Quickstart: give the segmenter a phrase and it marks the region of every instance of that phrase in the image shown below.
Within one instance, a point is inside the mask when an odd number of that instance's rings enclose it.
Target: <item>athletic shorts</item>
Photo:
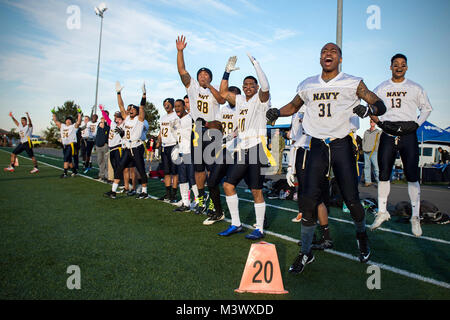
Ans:
[[[195,176],[194,167],[192,163],[186,163],[182,162],[176,166],[176,170],[177,170],[179,184],[188,183],[189,181],[190,187],[191,187],[196,184],[195,180]]]
[[[77,156],[77,149],[78,151],[77,143],[70,143],[72,144],[64,145],[63,148],[63,152],[64,162],[72,163],[73,158],[76,156]]]
[[[142,144],[137,147],[130,149],[126,148],[122,150],[122,156],[120,160],[118,169],[114,171],[114,179],[121,179],[123,175],[124,168],[128,168],[131,162],[134,162],[136,169],[141,177],[142,183],[145,184],[148,182],[147,175],[145,171],[145,164],[144,157],[145,149]]]
[[[21,143],[20,142],[14,150],[13,149],[13,154],[17,155],[25,151],[30,158],[32,158],[34,155],[33,149],[31,141],[26,141],[28,142]]]
[[[390,181],[393,167],[398,153],[399,153],[403,164],[403,169],[408,182],[417,182],[419,179],[419,149],[418,140],[416,132],[396,138],[383,132],[381,135],[378,151],[379,181]]]
[[[193,140],[192,147],[193,152],[192,153],[195,172],[203,172],[206,170],[210,171],[211,167],[216,161],[216,156],[215,146],[219,149],[222,145],[222,135],[221,131],[213,129],[207,129],[202,127],[195,132],[200,136],[197,140],[193,134],[192,136]],[[220,143],[214,143],[216,138],[220,139]]]
[[[177,171],[176,164],[173,162],[171,154],[173,149],[176,146],[165,146],[167,147],[162,147],[162,151],[161,156],[164,174],[165,175],[176,175]]]
[[[264,177],[261,173],[261,168],[263,163],[260,156],[263,151],[264,153],[261,143],[251,148],[240,150],[240,154],[235,153],[234,157],[235,163],[228,166],[226,174],[225,182],[237,186],[243,178],[246,182],[249,188],[258,190],[263,188]]]

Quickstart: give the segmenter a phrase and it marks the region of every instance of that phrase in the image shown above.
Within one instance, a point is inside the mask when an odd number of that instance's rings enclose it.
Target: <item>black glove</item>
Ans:
[[[368,116],[373,114],[372,109],[370,106],[359,105],[353,108],[353,113],[357,114],[360,118],[364,118]]]
[[[414,121],[398,121],[394,122],[390,121],[383,121],[385,122],[380,122],[377,124],[385,133],[396,136],[401,136],[409,134],[415,132],[419,127],[419,125]]]
[[[280,115],[280,113],[279,109],[275,108],[272,108],[267,111],[266,116],[267,121],[271,123],[277,120]]]
[[[125,132],[122,128],[118,127],[116,127],[114,131],[118,134],[119,134],[122,139],[123,137],[125,133]]]

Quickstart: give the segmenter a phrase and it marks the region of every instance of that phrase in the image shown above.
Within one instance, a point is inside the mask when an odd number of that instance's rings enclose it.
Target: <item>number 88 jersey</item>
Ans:
[[[191,78],[190,86],[187,88],[187,92],[190,104],[190,114],[195,122],[198,118],[201,118],[208,122],[213,121],[221,121],[220,116],[220,106],[219,104],[211,92],[210,89],[201,87],[196,79]]]
[[[235,111],[235,108],[233,108],[228,104],[224,106],[223,106],[220,111],[221,116],[222,130],[223,136],[225,137],[234,132],[234,131],[237,127],[238,120],[237,119],[238,117]]]
[[[302,107],[304,112],[303,128],[308,135],[317,139],[340,138],[346,137],[353,129],[350,119],[353,115],[353,108],[360,103],[360,99],[356,93],[362,78],[355,77],[344,73],[341,73],[326,83],[320,75],[308,78],[298,85],[297,93],[304,103]]]

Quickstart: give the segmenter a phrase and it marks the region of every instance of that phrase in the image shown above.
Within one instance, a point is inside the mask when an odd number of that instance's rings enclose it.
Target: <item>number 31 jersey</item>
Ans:
[[[400,83],[395,83],[391,80],[384,81],[373,91],[383,101],[386,106],[386,113],[378,118],[382,121],[417,121],[417,108],[422,112],[429,112],[433,110],[427,95],[423,88],[419,85],[411,80],[406,79]]]
[[[302,109],[305,113],[303,123],[303,127],[305,131],[309,136],[320,139],[337,138],[343,138],[349,134],[353,129],[350,119],[353,115],[353,108],[360,104],[360,99],[356,93],[362,78],[356,77],[343,73],[339,73],[336,77],[327,82],[324,81],[320,75],[308,78],[298,85],[297,93],[304,103]]]
[[[199,118],[201,118],[208,122],[213,121],[220,121],[220,106],[219,104],[211,92],[210,89],[201,87],[196,79],[191,78],[190,86],[187,88],[187,92],[190,104],[190,114],[195,122]]]

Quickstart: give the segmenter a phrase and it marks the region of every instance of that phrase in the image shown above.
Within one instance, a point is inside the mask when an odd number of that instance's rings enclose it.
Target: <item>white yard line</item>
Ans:
[[[384,264],[375,262],[370,260],[368,264],[371,265],[375,265],[382,269],[407,277],[412,279],[417,280],[435,285],[443,288],[450,289],[450,283],[440,281],[404,270]],[[354,261],[359,262],[359,258],[350,254],[328,249],[325,252],[348,259]],[[281,234],[276,233],[271,231],[265,230],[265,233],[290,242],[298,243],[299,239],[297,239]],[[297,210],[266,204],[268,206],[287,211],[297,212]],[[53,165],[40,161],[37,162],[59,170],[63,170],[63,169]],[[97,180],[85,175],[81,174],[77,175],[88,179],[106,184],[105,182]],[[396,233],[409,236],[407,233],[389,231],[389,229],[382,230],[384,231]],[[442,240],[440,241],[435,241],[440,239],[429,238],[428,240],[439,242],[444,241],[443,243],[448,243],[450,242]],[[341,222],[354,224],[352,222],[340,219],[335,219]],[[243,226],[250,229],[254,229],[253,226],[243,224]],[[254,202],[251,200],[239,198],[240,200],[248,202]],[[224,220],[228,222],[232,222],[229,218]],[[151,199],[158,199],[154,196],[150,196]],[[25,159],[31,160],[27,158],[19,155],[21,157]],[[6,153],[10,153],[4,150],[0,150]],[[418,239],[422,239],[425,237],[421,237]]]

